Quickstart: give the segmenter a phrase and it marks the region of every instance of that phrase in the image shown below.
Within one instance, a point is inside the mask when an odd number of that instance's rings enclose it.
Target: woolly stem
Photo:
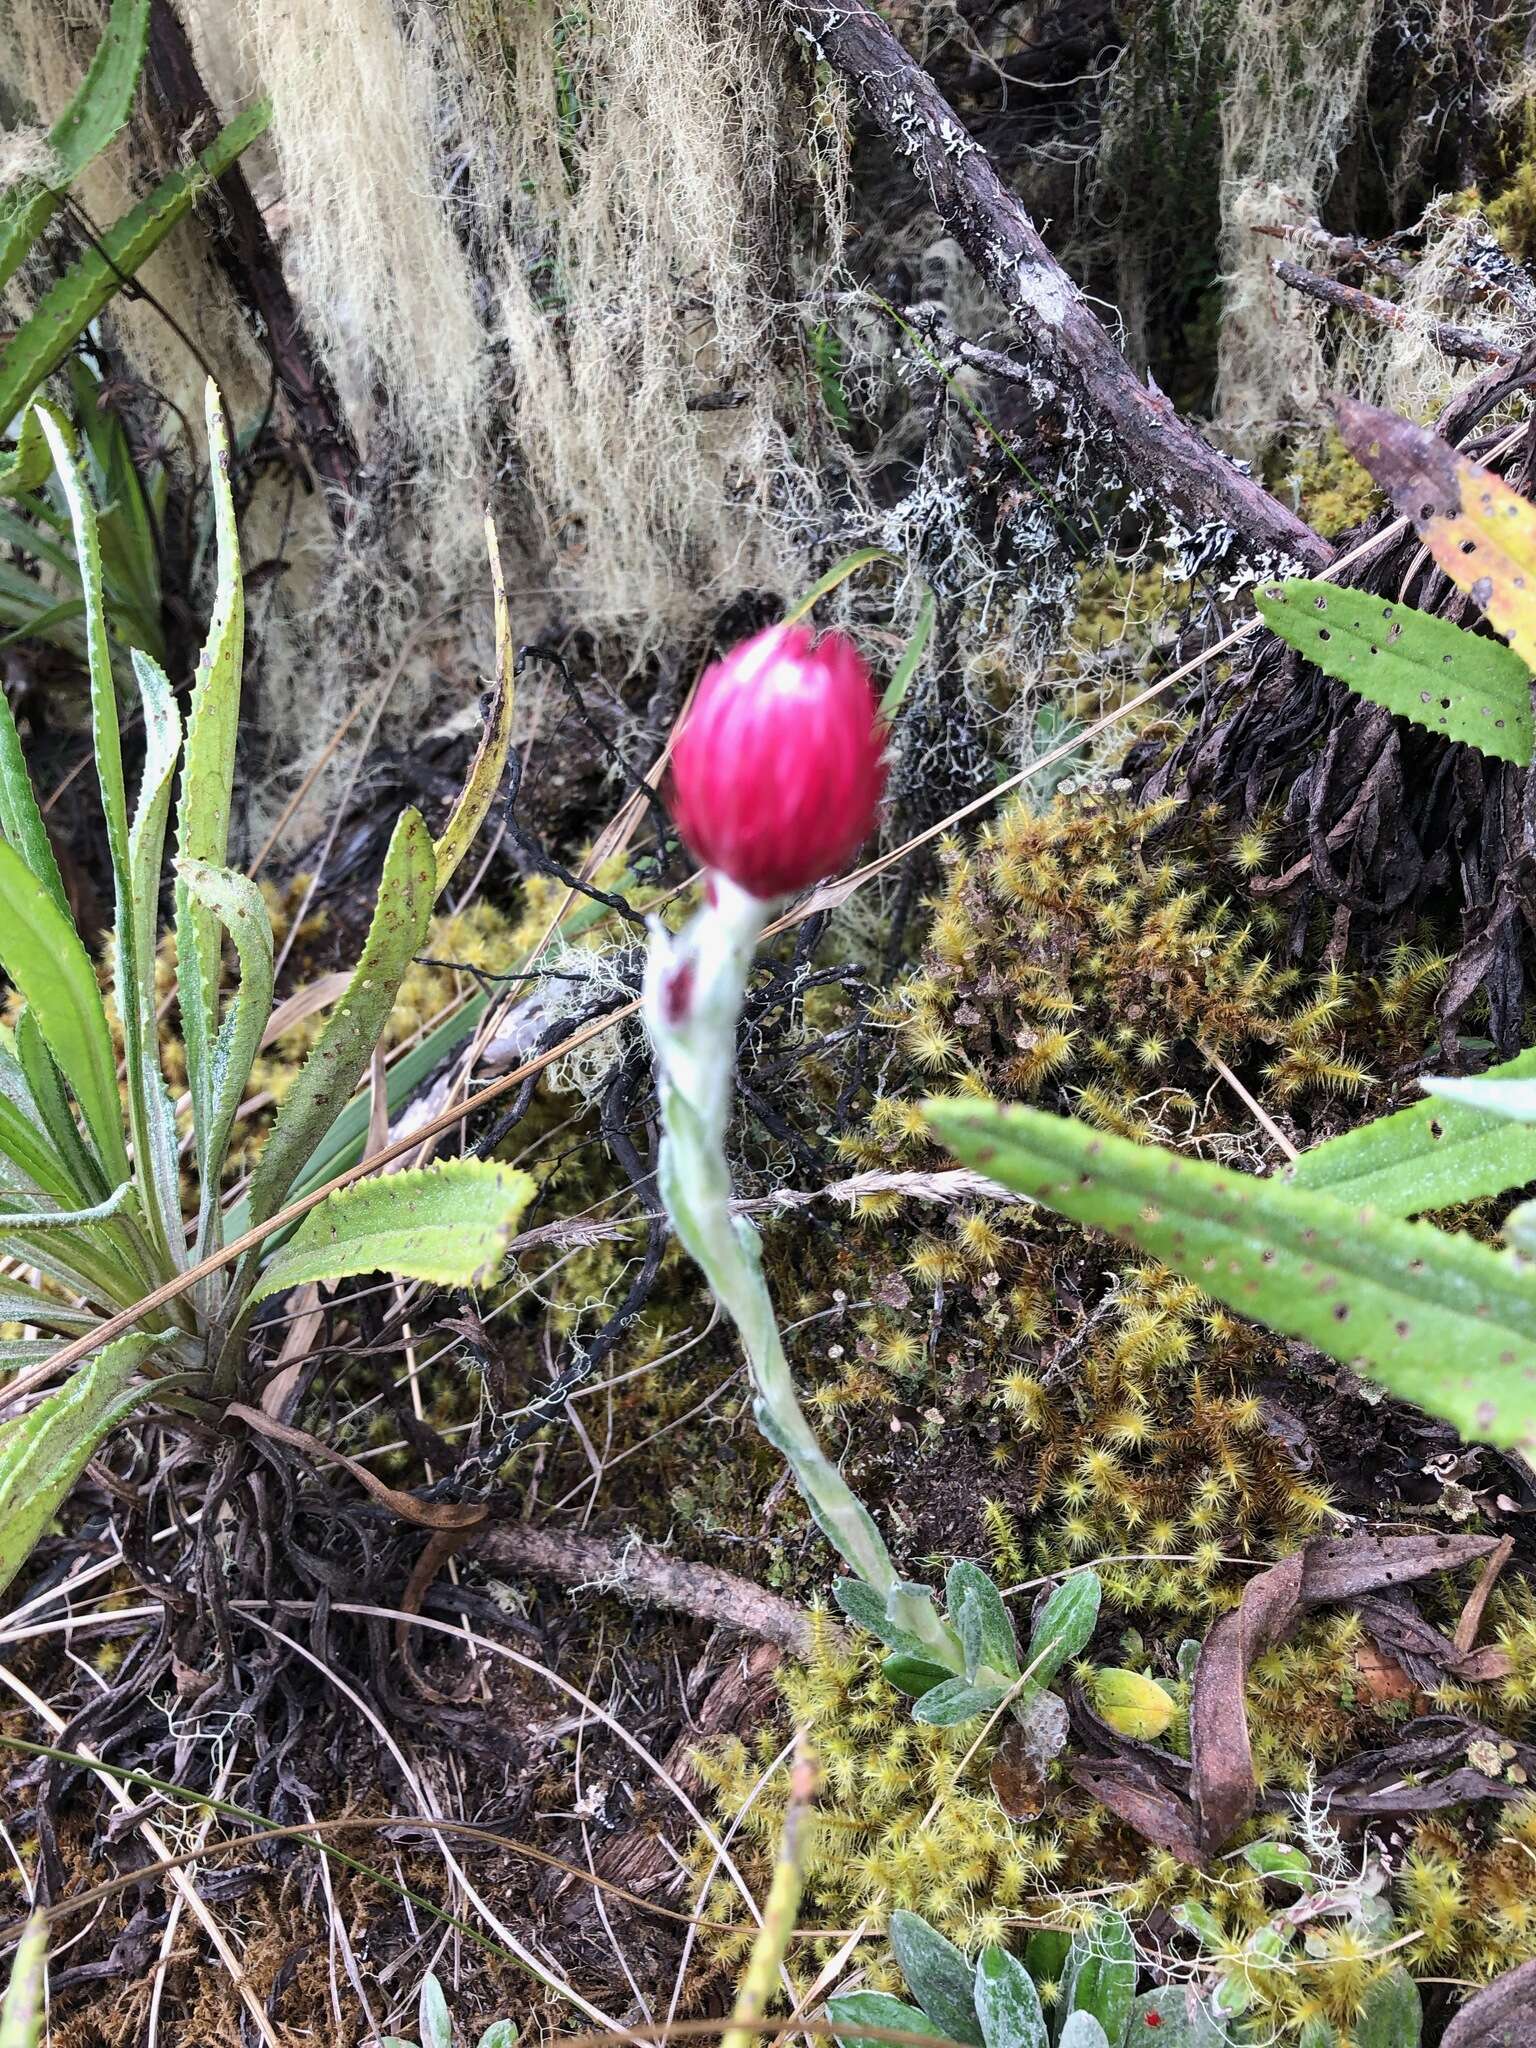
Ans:
[[[653,921],[642,1005],[657,1061],[663,1132],[657,1175],[662,1200],[681,1242],[705,1274],[716,1299],[738,1329],[752,1380],[754,1416],[765,1438],[784,1454],[817,1524],[853,1570],[885,1600],[890,1617],[917,1637],[946,1668],[954,1668],[955,1644],[925,1589],[903,1582],[871,1517],[819,1444],[799,1402],[762,1270],[759,1237],[748,1219],[731,1213],[732,1188],[724,1143],[732,1095],[735,1036],[754,950],[770,907],[716,874],[705,905],[676,937]]]

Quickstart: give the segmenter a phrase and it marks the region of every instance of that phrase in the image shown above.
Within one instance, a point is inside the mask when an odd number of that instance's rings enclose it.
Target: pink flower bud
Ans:
[[[818,641],[807,626],[786,624],[767,629],[741,644],[706,671],[673,752],[672,808],[679,831],[698,860],[762,901],[790,895],[840,871],[872,832],[885,780],[884,733],[869,672],[850,640],[834,631]]]

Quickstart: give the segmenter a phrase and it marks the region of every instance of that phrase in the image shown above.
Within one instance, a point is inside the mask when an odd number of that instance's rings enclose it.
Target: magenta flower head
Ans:
[[[701,864],[726,876],[753,897],[766,901],[795,893],[841,870],[873,830],[885,781],[884,736],[871,675],[851,641],[834,631],[817,640],[808,626],[784,624],[767,629],[741,644],[706,671],[674,748],[672,768],[673,813],[682,837]]]

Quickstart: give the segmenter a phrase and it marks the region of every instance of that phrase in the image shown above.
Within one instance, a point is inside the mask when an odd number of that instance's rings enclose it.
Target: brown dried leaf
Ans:
[[[1155,1772],[1132,1755],[1101,1758],[1074,1758],[1068,1767],[1069,1775],[1077,1786],[1159,1848],[1165,1849],[1187,1864],[1199,1867],[1206,1861],[1197,1834],[1195,1816],[1189,1805],[1159,1779]]]
[[[1469,461],[1435,435],[1389,412],[1345,399],[1335,404],[1340,431],[1347,447],[1391,497],[1396,511],[1413,522],[1435,561],[1456,586],[1469,594],[1530,668],[1536,669],[1536,507],[1492,472]]]
[[[1495,1538],[1441,1535],[1384,1537],[1366,1534],[1345,1539],[1319,1538],[1249,1583],[1237,1610],[1218,1619],[1207,1636],[1197,1665],[1191,1710],[1192,1788],[1201,1846],[1218,1848],[1254,1809],[1257,1793],[1245,1707],[1246,1678],[1261,1651],[1286,1638],[1307,1610],[1454,1568],[1495,1548]]]

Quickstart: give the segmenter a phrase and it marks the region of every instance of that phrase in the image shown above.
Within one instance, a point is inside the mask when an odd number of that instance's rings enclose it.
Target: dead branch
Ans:
[[[1292,559],[1315,571],[1331,558],[1332,549],[1294,514],[1195,435],[1164,395],[1142,382],[1043,241],[1023,207],[936,86],[864,0],[791,0],[790,20],[816,51],[851,83],[878,125],[925,186],[936,215],[1008,309],[1038,371],[1088,410],[1089,423],[1112,439],[1125,466],[1126,483],[1171,506],[1195,525],[1229,530],[1249,555]]]
[[[332,488],[324,494],[333,526],[344,531],[357,484],[358,454],[337,394],[294,305],[265,221],[238,162],[219,179],[216,189],[223,208],[210,210],[212,249],[257,332],[284,393],[296,431],[320,480]],[[218,114],[198,72],[186,34],[168,0],[153,0],[148,53],[149,102],[166,154],[175,162],[181,149],[205,147],[219,128]]]
[[[1413,323],[1403,306],[1364,290],[1314,272],[1282,258],[1273,264],[1274,274],[1286,286],[1338,310],[1360,315],[1383,325],[1403,330]],[[1475,331],[1444,322],[1432,322],[1425,331],[1440,351],[1455,359],[1503,365],[1515,362],[1517,352]]]
[[[635,1539],[617,1541],[519,1523],[502,1522],[474,1531],[464,1552],[490,1564],[551,1579],[564,1586],[620,1595],[635,1602],[664,1607],[752,1635],[801,1657],[809,1653],[812,1641],[810,1617],[801,1607],[729,1572],[689,1562]]]

